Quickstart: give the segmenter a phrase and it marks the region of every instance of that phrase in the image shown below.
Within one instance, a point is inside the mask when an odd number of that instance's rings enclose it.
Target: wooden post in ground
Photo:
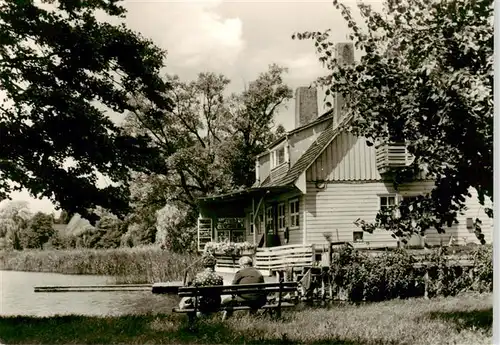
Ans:
[[[283,283],[284,282],[280,281],[279,286],[278,304],[277,308],[277,312],[278,318],[281,318],[281,307],[282,291]]]
[[[429,273],[427,265],[425,267],[424,283],[425,283],[424,295],[424,299],[428,299],[429,298],[428,295],[429,282],[430,278],[429,277]]]

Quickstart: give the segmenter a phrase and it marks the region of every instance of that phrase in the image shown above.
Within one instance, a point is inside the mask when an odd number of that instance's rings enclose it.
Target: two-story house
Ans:
[[[396,187],[384,177],[387,168],[408,165],[410,158],[404,146],[390,145],[368,146],[364,137],[357,137],[343,129],[349,118],[342,115],[341,109],[342,97],[337,94],[335,107],[318,117],[317,89],[302,87],[297,89],[295,97],[295,128],[270,145],[267,150],[256,158],[256,182],[251,188],[223,195],[199,199],[200,212],[198,234],[199,250],[207,242],[228,239],[235,242],[247,241],[265,247],[289,244],[326,244],[325,234],[329,234],[334,242],[350,242],[359,247],[377,248],[398,246],[398,239],[392,237],[390,232],[383,230],[367,233],[354,224],[357,218],[372,222],[380,209],[397,203],[403,198],[408,198],[431,191],[435,183],[423,173],[411,182]],[[486,241],[492,242],[492,220],[485,215],[483,208],[478,202],[475,191],[471,191],[472,197],[467,202],[468,210],[459,218],[459,223],[447,229],[445,234],[439,234],[433,229],[427,230],[425,238],[415,235],[408,244],[416,246],[447,244],[451,241],[458,244],[478,241],[474,233],[473,219],[481,219]],[[351,43],[338,43],[337,51],[343,52],[336,57],[348,63],[354,63],[354,51]]]

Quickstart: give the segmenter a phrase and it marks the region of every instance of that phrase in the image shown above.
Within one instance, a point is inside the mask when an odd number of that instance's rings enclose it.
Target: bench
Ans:
[[[191,308],[179,309],[181,308],[173,308],[173,312],[178,313],[187,313],[192,324],[198,310],[198,297],[202,296],[206,294],[223,296],[226,295],[236,295],[248,293],[263,293],[267,294],[268,301],[265,305],[259,308],[270,311],[276,311],[278,317],[281,317],[281,309],[295,306],[295,303],[283,302],[283,295],[287,293],[295,294],[298,290],[298,282],[280,282],[278,283],[241,284],[239,285],[213,286],[193,287],[180,287],[178,290],[178,296],[183,297],[190,297],[194,298],[194,306]],[[253,310],[248,306],[237,306],[222,306],[216,311],[226,311]],[[270,295],[277,294],[274,298]]]

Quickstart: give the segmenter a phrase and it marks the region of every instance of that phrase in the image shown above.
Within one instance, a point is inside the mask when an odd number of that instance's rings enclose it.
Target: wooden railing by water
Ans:
[[[34,288],[34,292],[111,292],[120,291],[124,292],[135,291],[151,291],[152,287],[152,284],[123,284],[121,285],[92,285],[70,286],[37,286]]]

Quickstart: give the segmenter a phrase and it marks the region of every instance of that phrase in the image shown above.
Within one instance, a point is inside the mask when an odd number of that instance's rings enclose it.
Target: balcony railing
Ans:
[[[413,162],[413,157],[408,153],[407,146],[403,143],[382,143],[376,146],[376,166],[380,173],[385,173],[392,169],[396,168],[400,168],[409,166]]]

